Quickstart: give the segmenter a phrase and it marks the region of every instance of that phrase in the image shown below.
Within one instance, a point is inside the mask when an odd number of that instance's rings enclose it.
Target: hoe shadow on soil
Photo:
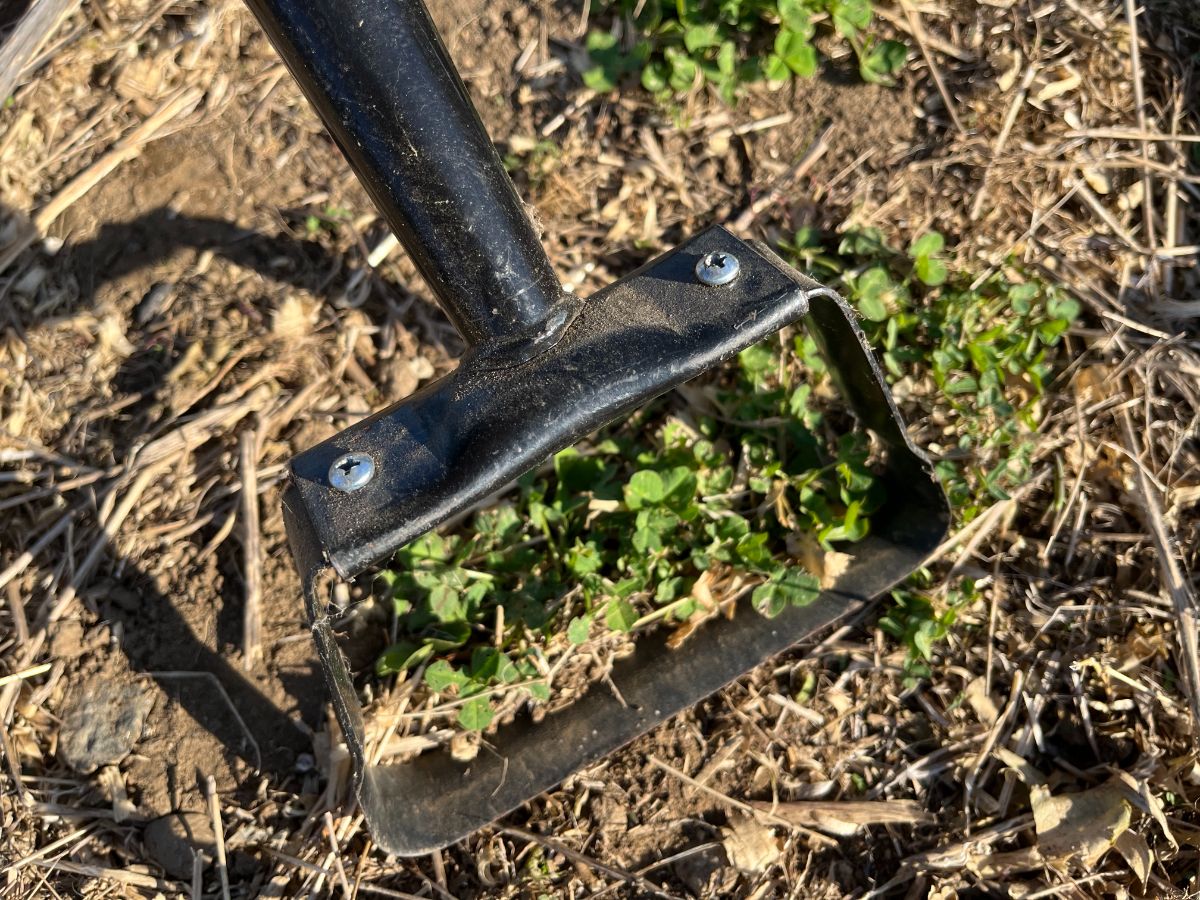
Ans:
[[[256,674],[242,672],[230,660],[201,641],[172,599],[155,588],[152,577],[127,563],[116,591],[96,596],[100,616],[112,626],[121,625],[121,647],[132,671],[143,673],[178,672],[212,674],[228,694],[228,703],[208,679],[187,677],[156,679],[163,690],[222,745],[228,757],[240,759],[251,771],[259,766],[259,758],[230,709],[231,703],[259,747],[262,771],[283,780],[292,775],[297,755],[311,748],[311,733],[261,691],[251,680]],[[319,674],[313,669],[288,681],[288,693],[299,699],[303,719],[314,726],[319,720],[325,692]],[[179,759],[171,794],[195,789],[197,778],[209,773],[186,771],[187,761]],[[120,602],[120,596],[136,598],[136,604]],[[224,590],[227,600],[241,589]]]
[[[216,598],[187,590],[192,573],[171,580],[188,594],[168,597],[156,583],[155,574],[126,558],[111,578],[94,580],[81,594],[120,635],[121,649],[134,673],[178,672],[212,674],[228,694],[229,703],[206,677],[160,678],[161,688],[221,744],[230,762],[237,757],[253,770],[260,760],[230,708],[230,701],[261,749],[262,770],[283,780],[293,773],[296,755],[311,748],[310,728],[320,722],[326,694],[316,661],[274,674],[294,709],[286,712],[254,683],[263,671],[244,672],[219,649],[239,644],[242,612],[239,562],[234,561],[236,542],[229,539],[217,552],[222,607],[214,614],[197,606]],[[217,219],[193,218],[160,208],[127,223],[105,224],[93,239],[63,246],[48,267],[75,275],[80,291],[68,309],[57,306],[50,315],[56,318],[92,308],[98,287],[132,272],[166,262],[180,248],[204,249],[263,275],[270,282],[284,282],[318,292],[340,268],[339,261],[314,242],[262,235]],[[139,394],[144,400],[107,415],[107,423],[94,422],[91,428],[122,434],[126,447],[158,424],[138,415],[158,389],[183,347],[167,353],[145,351],[145,336],[154,323],[150,318],[139,325],[136,308],[129,316],[128,337],[137,348],[114,379],[117,396]],[[36,323],[37,314],[20,311],[9,301],[0,305],[0,329],[12,327],[20,332]],[[184,770],[185,762],[180,759],[171,790],[193,788],[196,773]],[[307,632],[297,578],[295,603],[297,632]],[[203,545],[217,529],[212,524],[187,539]],[[12,211],[0,207],[0,226],[11,219]],[[10,270],[9,277],[20,278],[20,270]],[[126,450],[118,444],[117,458]]]

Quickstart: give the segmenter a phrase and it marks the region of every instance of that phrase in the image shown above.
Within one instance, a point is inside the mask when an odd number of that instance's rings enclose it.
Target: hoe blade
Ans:
[[[303,580],[308,614],[338,718],[355,764],[359,798],[377,843],[391,853],[413,857],[446,846],[477,830],[712,693],[764,661],[860,609],[920,566],[946,533],[950,511],[927,458],[913,446],[853,313],[836,294],[791,269],[763,245],[740,240],[715,226],[581,303],[551,345],[532,357],[470,352],[456,371],[405,400],[294,458],[284,504],[289,537]],[[873,434],[882,448],[879,475],[886,500],[872,518],[872,535],[855,545],[852,565],[809,606],[789,608],[773,619],[747,614],[703,625],[680,651],[667,648],[664,633],[640,637],[632,654],[616,663],[610,676],[616,692],[597,684],[572,705],[537,722],[518,719],[488,738],[493,749],[464,764],[437,750],[400,765],[369,765],[365,755],[363,718],[351,673],[335,639],[327,589],[334,579],[352,577],[597,429],[798,319],[805,323],[821,348],[834,382],[862,427]],[[331,466],[348,452],[370,460],[375,476],[353,492],[336,491],[330,483]],[[696,264],[713,253],[738,260],[738,276],[724,285],[700,283]]]

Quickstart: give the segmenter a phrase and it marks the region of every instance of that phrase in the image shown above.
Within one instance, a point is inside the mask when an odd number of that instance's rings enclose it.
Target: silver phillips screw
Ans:
[[[740,263],[736,256],[729,253],[718,251],[706,253],[698,262],[695,271],[698,280],[703,284],[711,286],[720,286],[728,284],[738,277],[740,270]]]
[[[363,453],[350,452],[339,457],[331,464],[328,474],[329,483],[336,490],[349,493],[358,490],[371,481],[375,474],[376,468],[371,457]]]

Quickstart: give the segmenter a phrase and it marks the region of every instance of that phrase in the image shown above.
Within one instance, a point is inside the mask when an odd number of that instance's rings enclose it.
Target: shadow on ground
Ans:
[[[239,644],[243,597],[240,551],[235,541],[225,541],[206,563],[189,548],[171,558],[185,561],[177,569],[119,555],[115,542],[105,551],[114,561],[100,569],[116,573],[87,584],[80,594],[108,626],[132,673],[154,678],[179,709],[160,719],[153,745],[179,757],[156,762],[166,767],[172,797],[196,788],[196,779],[209,773],[196,770],[180,747],[187,735],[163,733],[192,720],[221,744],[230,771],[260,770],[277,786],[295,777],[296,756],[312,747],[312,732],[321,721],[325,690],[307,632],[297,577],[278,577],[275,590],[295,595],[282,626],[296,631],[283,639],[287,651],[248,671],[224,651]],[[0,326],[24,341],[27,329],[92,309],[102,285],[163,262],[181,248],[207,251],[276,282],[318,293],[335,280],[342,267],[340,259],[316,242],[263,234],[217,219],[182,215],[159,208],[128,222],[104,224],[93,238],[62,246],[52,258],[26,252],[0,279]],[[171,354],[153,361],[134,333],[150,327],[160,315],[143,299],[129,317],[131,341],[139,348],[124,361],[114,384],[116,398],[136,401],[82,416],[90,432],[114,434],[113,458],[82,460],[96,466],[119,464],[136,443],[148,439],[158,424],[148,408],[143,416],[134,413],[161,389],[172,364]],[[32,303],[22,307],[8,294],[32,263],[74,278],[79,290],[47,314]],[[264,536],[263,554],[274,562],[288,553],[281,533]],[[218,520],[184,539],[201,547],[217,534]],[[278,489],[263,494],[263,520],[269,519],[268,504],[278,504]],[[0,208],[0,234],[6,222],[20,221],[11,211]],[[38,617],[40,598],[28,598],[30,619]],[[13,544],[3,556],[14,557],[26,546]],[[23,545],[35,540],[41,529],[31,529]]]

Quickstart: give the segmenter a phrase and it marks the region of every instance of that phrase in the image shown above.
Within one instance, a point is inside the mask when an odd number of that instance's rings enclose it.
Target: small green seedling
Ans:
[[[310,239],[315,237],[324,230],[334,232],[339,228],[341,223],[351,218],[351,212],[347,209],[330,205],[325,207],[320,214],[313,213],[306,216],[304,221],[305,233]]]
[[[726,102],[733,103],[742,86],[760,81],[780,86],[795,77],[810,78],[819,70],[820,58],[813,42],[820,29],[827,29],[850,45],[863,80],[890,86],[906,62],[907,48],[895,40],[880,40],[870,33],[873,9],[870,0],[634,0],[593,0],[592,10],[598,19],[610,18],[609,29],[594,28],[585,41],[591,65],[583,73],[584,84],[599,92],[609,92],[636,76],[644,88],[662,100],[682,95],[709,83]]]
[[[931,675],[930,663],[934,657],[934,648],[951,634],[961,612],[974,604],[981,597],[973,579],[964,578],[940,591],[931,590],[931,580],[928,572],[914,574],[906,588],[891,592],[892,606],[878,621],[879,628],[905,646],[909,652],[904,674],[910,684]]]

